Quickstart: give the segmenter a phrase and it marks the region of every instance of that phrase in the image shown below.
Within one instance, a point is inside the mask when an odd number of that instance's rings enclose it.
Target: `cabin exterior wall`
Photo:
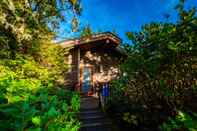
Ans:
[[[65,81],[65,85],[71,87],[71,88],[75,88],[77,84],[80,84],[81,87],[83,83],[83,71],[84,67],[88,67],[91,68],[91,81],[92,79],[91,86],[93,87],[97,85],[98,84],[111,82],[110,81],[117,78],[119,73],[119,62],[120,58],[114,52],[109,49],[103,50],[105,49],[99,48],[95,48],[87,50],[81,50],[80,48],[75,48],[71,49],[68,56],[66,56],[68,60],[68,63],[70,68],[68,72],[65,77],[66,83]]]
[[[82,85],[83,83],[83,71],[84,67],[90,67],[92,71],[92,86],[96,86],[97,84],[108,83],[112,80],[117,78],[119,73],[119,57],[111,51],[109,50],[111,49],[105,50],[104,50],[101,48],[96,48],[88,50],[84,51],[81,51],[80,62],[80,81]]]
[[[77,84],[79,80],[78,79],[79,69],[78,71],[79,65],[78,55],[79,56],[78,48],[73,48],[71,49],[70,49],[69,53],[66,57],[65,55],[65,58],[68,62],[69,69],[65,76],[65,86],[73,88],[75,85],[76,84]]]

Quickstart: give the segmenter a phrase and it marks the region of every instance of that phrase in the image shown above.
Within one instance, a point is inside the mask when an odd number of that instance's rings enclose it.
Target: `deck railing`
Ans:
[[[103,108],[101,109],[104,109],[108,98],[110,95],[110,88],[109,83],[101,83],[103,84],[99,84],[99,88],[98,86],[96,91],[98,92],[95,94],[98,94],[99,100],[99,106]]]

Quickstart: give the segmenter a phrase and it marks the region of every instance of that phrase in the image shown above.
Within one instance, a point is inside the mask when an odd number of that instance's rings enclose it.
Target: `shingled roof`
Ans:
[[[100,41],[107,41],[105,42],[114,46],[116,51],[125,56],[127,56],[126,52],[120,47],[120,45],[122,42],[122,40],[116,35],[110,32],[103,32],[105,33],[100,33],[96,34],[86,37],[77,38],[73,39],[68,39],[57,43],[60,44],[63,48],[67,48],[77,46],[85,46],[87,44],[92,43],[96,43]]]
[[[62,47],[67,48],[65,47],[70,47],[78,45],[87,44],[85,43],[95,42],[101,40],[110,40],[112,44],[114,44],[116,46],[120,45],[121,42],[122,44],[122,40],[116,35],[110,32],[103,32],[105,33],[100,33],[92,35],[88,37],[83,37],[74,39],[70,39],[59,42],[57,43],[60,44]]]

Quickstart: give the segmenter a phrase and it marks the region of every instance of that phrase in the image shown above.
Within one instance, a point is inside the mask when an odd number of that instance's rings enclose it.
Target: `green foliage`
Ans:
[[[192,116],[186,113],[179,111],[176,117],[174,118],[169,118],[167,122],[163,123],[160,127],[161,130],[165,131],[180,130],[196,131],[197,129],[197,116],[196,114],[192,114],[194,115]]]
[[[84,37],[91,37],[93,34],[91,27],[89,25],[85,27],[84,27],[81,32],[81,36]]]
[[[15,130],[19,131],[28,130],[36,131],[47,130],[52,131],[56,130],[75,131],[79,130],[80,124],[76,117],[76,114],[79,109],[79,95],[67,90],[64,88],[64,77],[68,68],[67,63],[64,58],[65,54],[67,54],[67,50],[64,49],[52,42],[60,23],[65,22],[65,14],[69,13],[70,14],[79,15],[81,10],[80,2],[77,0],[0,0],[0,83],[0,130]]]
[[[39,61],[41,65],[45,66],[46,69],[47,67],[49,72],[50,78],[50,79],[56,81],[56,84],[60,85],[64,84],[64,78],[66,71],[67,73],[68,68],[67,61],[65,61],[65,56],[68,52],[68,49],[63,48],[60,46],[49,42],[45,42],[45,44],[41,45],[39,55],[40,56],[38,61]]]
[[[71,103],[73,111],[77,112],[80,108],[80,101],[79,103],[80,100],[79,95],[74,95],[71,100]]]
[[[76,113],[79,109],[79,98],[78,94],[73,93],[60,88],[55,86],[53,81],[48,70],[40,65],[40,66],[34,61],[30,61],[26,59],[19,58],[15,60],[8,60],[1,62],[0,69],[0,113],[2,117],[0,119],[0,128],[3,130],[25,130],[29,129],[34,130],[64,130],[71,131],[69,130],[77,131],[80,125],[76,118]]]
[[[130,121],[130,115],[121,118],[128,112],[136,117],[137,122],[137,126],[142,125],[153,130],[157,130],[159,125],[165,121],[166,121],[169,116],[172,117],[176,114],[178,110],[183,110],[196,112],[197,106],[197,94],[193,91],[197,88],[196,81],[197,74],[196,65],[197,34],[196,30],[197,28],[197,18],[195,14],[196,11],[194,7],[187,11],[183,9],[183,3],[180,3],[177,8],[178,9],[180,17],[176,24],[170,23],[151,23],[143,26],[140,32],[128,32],[127,34],[128,38],[132,40],[132,45],[123,45],[125,50],[127,51],[128,57],[121,66],[121,70],[122,74],[119,79],[113,82],[112,85],[113,89],[111,98],[109,100],[109,109],[113,111],[116,115],[130,126],[136,125]]]
[[[55,34],[56,30],[58,30],[60,23],[66,22],[65,14],[71,14],[70,12],[76,14],[80,14],[81,8],[80,2],[77,0],[39,0],[1,0],[0,3],[0,57],[14,58],[17,51],[18,52],[28,54],[34,54],[39,51],[39,47],[43,41],[48,40],[52,40]]]
[[[128,112],[126,112],[125,114],[124,112],[123,119],[123,120],[131,124],[133,124],[137,125],[138,123],[138,122],[135,115],[133,115]]]

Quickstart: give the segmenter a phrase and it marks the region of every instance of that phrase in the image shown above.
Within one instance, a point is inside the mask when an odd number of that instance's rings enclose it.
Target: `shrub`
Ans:
[[[122,74],[119,79],[112,82],[112,88],[111,97],[108,103],[109,111],[113,111],[113,116],[117,116],[120,121],[131,127],[136,126],[149,128],[151,130],[158,130],[158,126],[164,122],[170,117],[174,117],[178,110],[197,112],[197,96],[196,91],[197,83],[196,78],[197,74],[196,65],[196,51],[197,47],[196,45],[197,41],[196,36],[197,18],[195,14],[196,12],[195,7],[188,10],[184,10],[184,1],[181,1],[177,7],[180,17],[176,23],[151,23],[143,26],[141,32],[128,32],[127,35],[132,41],[132,45],[124,45],[124,49],[128,52],[128,56],[120,66]]]
[[[19,57],[18,59],[12,60],[7,60],[1,61],[0,68],[0,116],[1,114],[0,122],[0,126],[1,130],[20,130],[18,131],[27,130],[55,130],[76,131],[80,128],[80,124],[76,117],[76,113],[78,112],[80,105],[79,95],[70,91],[61,88],[54,85],[54,81],[50,78],[50,74],[47,68],[40,65],[34,61]]]
[[[196,131],[197,129],[197,114],[193,113],[187,113],[180,111],[179,111],[177,115],[176,114],[175,118],[170,118],[160,126],[160,129],[164,131],[180,130]]]

